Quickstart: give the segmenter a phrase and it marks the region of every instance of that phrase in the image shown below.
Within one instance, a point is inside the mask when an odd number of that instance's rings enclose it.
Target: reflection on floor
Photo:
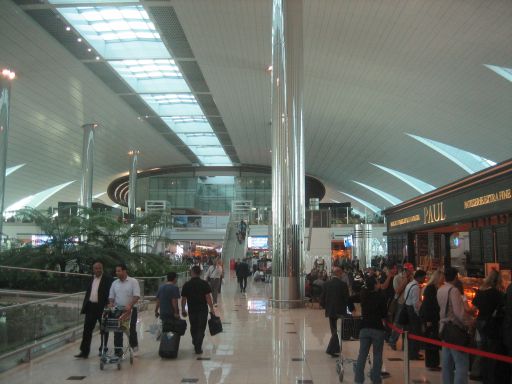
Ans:
[[[338,383],[335,360],[324,352],[329,339],[329,326],[322,310],[308,308],[293,310],[280,310],[269,307],[267,300],[271,286],[265,282],[249,283],[246,294],[239,293],[235,280],[231,279],[224,283],[217,312],[223,320],[224,332],[214,337],[206,336],[203,348],[204,352],[199,358],[194,353],[189,332],[182,337],[177,360],[163,360],[157,355],[158,343],[148,330],[154,322],[152,310],[142,313],[139,323],[139,337],[140,351],[132,366],[125,362],[119,372],[114,365],[106,366],[104,371],[100,371],[98,356],[91,356],[86,360],[75,360],[72,355],[78,353],[79,341],[36,360],[0,375],[0,382],[12,384],[51,383],[64,383],[74,379],[86,383],[212,383],[253,384],[270,383],[310,384]],[[386,346],[384,360],[386,370],[392,375],[383,382],[396,384],[404,382],[402,351],[393,351]],[[411,365],[411,382],[422,383],[441,383],[440,373],[426,371],[423,361],[413,361]],[[344,355],[348,360],[357,358],[359,341],[348,341],[343,344]],[[353,383],[352,363],[345,364],[345,383]],[[96,334],[90,351],[97,351],[100,337]]]

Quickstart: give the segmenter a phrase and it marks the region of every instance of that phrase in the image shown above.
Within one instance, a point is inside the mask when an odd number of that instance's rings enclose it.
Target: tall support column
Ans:
[[[139,150],[130,150],[129,153],[130,160],[129,177],[128,205],[128,212],[132,220],[134,220],[136,216],[136,197],[137,189],[136,185],[137,179],[137,170]]]
[[[3,233],[3,218],[4,206],[5,184],[7,160],[8,139],[9,125],[11,82],[15,77],[15,73],[5,68],[0,75],[0,248],[3,246],[1,234]]]
[[[272,246],[273,302],[276,307],[285,308],[296,307],[303,304],[304,288],[303,276],[305,183],[303,123],[303,88],[302,84],[303,72],[303,0],[273,0],[272,49],[272,206]]]
[[[82,127],[84,135],[83,136],[82,165],[82,177],[80,201],[81,207],[92,208],[93,175],[94,151],[94,132],[98,125],[99,124],[94,123],[84,124]]]

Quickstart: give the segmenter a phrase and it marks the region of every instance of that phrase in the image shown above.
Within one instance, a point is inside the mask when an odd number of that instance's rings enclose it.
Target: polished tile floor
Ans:
[[[125,362],[119,372],[114,365],[106,366],[104,371],[100,371],[98,357],[92,356],[85,360],[74,359],[73,355],[78,353],[79,341],[68,345],[52,353],[0,375],[0,383],[12,384],[53,383],[68,383],[72,376],[84,377],[79,381],[86,383],[215,383],[248,384],[275,383],[306,384],[338,383],[335,360],[324,352],[329,339],[329,326],[322,310],[309,308],[289,310],[271,309],[266,301],[270,291],[270,284],[249,282],[246,295],[239,294],[235,280],[231,278],[223,285],[221,297],[217,311],[223,320],[224,332],[213,337],[206,336],[203,348],[205,353],[199,357],[194,354],[189,331],[182,338],[177,360],[162,360],[158,355],[158,343],[148,330],[154,321],[152,308],[140,315],[139,326],[140,351],[132,366]],[[392,351],[386,345],[384,355],[385,369],[392,375],[383,382],[396,384],[404,383],[403,361],[396,361],[404,357],[401,352]],[[411,362],[411,383],[441,383],[440,374],[429,372],[424,368],[424,362]],[[349,341],[342,344],[346,360],[344,383],[353,383],[353,374],[351,360],[357,357],[359,341]],[[92,351],[96,351],[100,342],[97,334],[93,340]]]

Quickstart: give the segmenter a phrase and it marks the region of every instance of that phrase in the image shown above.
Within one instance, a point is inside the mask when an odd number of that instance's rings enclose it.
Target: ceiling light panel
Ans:
[[[96,6],[96,7],[56,8],[78,32],[88,41],[103,58],[108,60],[121,59],[162,59],[171,57],[143,6],[126,6],[114,7]]]
[[[186,145],[191,146],[221,146],[219,141],[215,134],[191,133],[182,134],[178,134],[178,136]]]
[[[232,165],[231,161],[230,160],[227,156],[198,156],[199,160],[203,163],[212,166],[223,166]]]
[[[69,6],[78,3],[74,1],[56,0],[52,4],[68,6],[56,8],[67,21],[109,64],[118,74],[151,108],[156,116],[161,117],[171,130],[179,136],[192,152],[201,155],[200,160],[204,165],[231,165],[231,162],[211,127],[195,97],[188,86],[181,72],[165,46],[148,14],[142,5],[123,5],[101,6],[95,1],[90,2],[98,6],[77,7]]]
[[[373,165],[385,171],[399,179],[413,188],[420,193],[427,193],[437,188],[414,177],[390,168],[378,164],[370,163]]]
[[[369,209],[375,213],[377,213],[381,211],[382,210],[378,207],[360,198],[342,191],[337,191],[340,193],[345,195],[354,200],[358,202]]]
[[[199,116],[179,116],[175,117],[167,116],[162,117],[162,119],[169,127],[175,134],[182,133],[215,133],[211,127],[204,116],[197,115]]]
[[[191,146],[193,145],[189,146],[189,147],[196,156],[221,156],[225,157],[226,155],[224,150],[222,146]]]
[[[193,116],[195,115],[204,116],[202,111],[195,98],[192,94],[141,94],[141,96],[151,108],[155,111],[158,116],[167,116],[182,115],[184,114]]]
[[[394,205],[396,205],[402,202],[403,201],[394,196],[377,188],[371,186],[354,180],[352,181],[356,183],[371,191],[390,203]]]
[[[512,68],[502,67],[493,65],[489,65],[485,64],[486,67],[507,80],[511,82],[512,82]]]
[[[467,151],[433,140],[410,134],[406,134],[415,139],[439,153],[455,163],[470,174],[480,171],[497,164],[493,161]]]
[[[151,59],[135,60],[131,60],[117,60],[108,62],[119,75],[138,93],[158,93],[181,92],[191,92],[179,69],[173,59]]]

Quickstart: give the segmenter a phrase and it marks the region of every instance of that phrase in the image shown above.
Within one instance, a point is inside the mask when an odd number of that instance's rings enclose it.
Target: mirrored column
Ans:
[[[303,305],[304,286],[303,277],[305,182],[303,120],[303,39],[302,35],[303,0],[273,0],[272,49],[272,199],[273,216],[272,225],[272,248],[273,300],[274,306],[288,308]]]
[[[80,199],[80,205],[90,209],[92,206],[93,178],[94,148],[94,136],[95,130],[98,126],[98,123],[82,124],[83,134],[82,166],[81,192]]]

